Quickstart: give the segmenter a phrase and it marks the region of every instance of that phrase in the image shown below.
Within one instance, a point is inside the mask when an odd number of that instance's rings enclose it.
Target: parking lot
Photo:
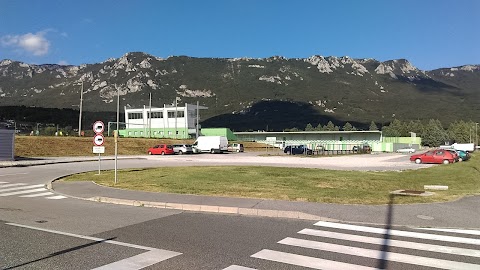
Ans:
[[[179,155],[163,156],[148,156],[148,159],[161,160],[165,166],[213,166],[217,165],[240,166],[271,166],[286,167],[309,168],[316,168],[336,170],[380,171],[395,171],[417,169],[430,167],[436,165],[426,164],[416,164],[409,161],[409,155],[404,154],[392,153],[359,154],[347,155],[323,156],[308,156],[298,155],[290,156],[278,151],[271,151],[263,151],[238,153],[210,154]]]

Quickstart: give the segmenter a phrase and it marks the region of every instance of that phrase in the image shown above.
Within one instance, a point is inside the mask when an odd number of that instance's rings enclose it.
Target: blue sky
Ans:
[[[426,70],[470,64],[480,64],[480,0],[400,0],[395,1],[373,0],[329,1],[311,0],[174,0],[168,1],[156,0],[84,0],[80,1],[34,0],[0,0],[0,59],[10,59],[34,64],[55,63],[75,65],[100,62],[112,57],[117,58],[128,52],[140,51],[164,58],[173,55],[185,55],[195,57],[249,57],[260,58],[280,55],[289,58],[305,58],[312,55],[335,56],[349,56],[355,58],[374,58],[381,61],[405,58],[420,69]]]

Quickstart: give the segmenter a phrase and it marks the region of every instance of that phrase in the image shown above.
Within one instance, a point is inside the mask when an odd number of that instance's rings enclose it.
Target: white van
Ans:
[[[194,142],[193,146],[197,151],[202,152],[218,153],[227,152],[228,142],[227,138],[223,136],[201,136],[197,138],[198,139]]]

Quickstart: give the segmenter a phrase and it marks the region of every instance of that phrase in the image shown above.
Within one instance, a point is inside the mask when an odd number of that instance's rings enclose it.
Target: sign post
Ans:
[[[93,147],[93,154],[98,153],[99,160],[99,164],[98,175],[100,175],[101,171],[101,156],[105,151],[105,147],[103,146],[104,140],[103,134],[102,134],[104,130],[104,123],[101,121],[96,121],[93,126],[93,130],[95,133],[95,135],[93,139],[94,146]]]

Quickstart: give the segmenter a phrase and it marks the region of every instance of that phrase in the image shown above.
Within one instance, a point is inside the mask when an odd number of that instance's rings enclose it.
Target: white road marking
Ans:
[[[440,241],[458,243],[467,244],[480,245],[480,239],[475,239],[459,237],[439,235],[422,233],[406,231],[394,230],[388,230],[383,228],[379,228],[353,225],[337,223],[319,221],[313,225],[324,227],[355,231],[372,233],[379,234],[388,234],[394,236],[408,237],[415,238],[423,239]]]
[[[250,268],[236,265],[232,265],[228,267],[223,269],[224,270],[256,270],[258,269]]]
[[[467,249],[447,246],[426,244],[422,243],[404,241],[389,239],[388,244],[389,246],[412,249],[427,251],[450,254],[475,257],[480,257],[480,250]],[[383,245],[385,240],[381,238],[378,238],[363,236],[347,234],[325,231],[309,229],[303,229],[297,233],[301,234],[343,240],[350,241],[373,244],[379,245]]]
[[[67,198],[66,196],[58,195],[57,196],[47,197],[45,198],[48,199],[55,200]]]
[[[374,270],[375,268],[368,267],[364,266],[345,263],[306,256],[288,253],[265,249],[252,255],[251,257],[272,261],[284,263],[316,269],[329,270],[343,270],[347,269],[364,270]]]
[[[47,189],[43,188],[36,188],[38,189],[34,189],[18,191],[7,193],[0,193],[0,197],[2,197],[14,195],[30,193],[42,191],[44,191]]]
[[[12,184],[0,185],[0,189],[3,188],[17,186],[23,186],[27,184],[23,183],[14,183],[16,184]]]
[[[8,174],[0,175],[0,177],[7,176],[21,175],[25,175],[30,173],[17,173],[15,174]]]
[[[55,194],[51,192],[46,192],[44,193],[40,193],[27,195],[19,196],[20,197],[27,197],[25,198],[37,197],[51,195]]]
[[[435,268],[444,269],[473,270],[479,270],[479,265],[472,264],[425,257],[416,256],[412,255],[374,250],[341,245],[319,242],[308,240],[287,237],[277,243],[293,246],[313,249],[338,253],[375,259],[378,260],[383,260],[392,261]]]
[[[455,229],[450,229],[432,228],[419,228],[417,229],[433,231],[447,232],[463,234],[478,235],[480,235],[480,231],[476,230]]]
[[[96,268],[91,270],[132,270],[141,269],[171,258],[181,254],[176,252],[165,250],[156,249],[128,258],[109,264]]]
[[[9,182],[4,182],[0,181],[0,184],[5,184]]]
[[[100,238],[80,235],[58,231],[46,229],[30,226],[12,223],[5,223],[5,224],[18,227],[41,231],[88,240],[106,243],[138,249],[147,250],[148,252],[144,253],[97,268],[95,269],[110,270],[138,270],[162,261],[183,254],[181,253],[148,247],[116,241],[102,239]],[[116,264],[122,261],[122,264]]]
[[[33,188],[44,187],[44,184],[37,184],[39,185],[34,185],[24,186],[12,188],[2,189],[0,187],[0,193],[3,192],[18,190],[30,189]],[[26,184],[21,184],[24,185]]]

